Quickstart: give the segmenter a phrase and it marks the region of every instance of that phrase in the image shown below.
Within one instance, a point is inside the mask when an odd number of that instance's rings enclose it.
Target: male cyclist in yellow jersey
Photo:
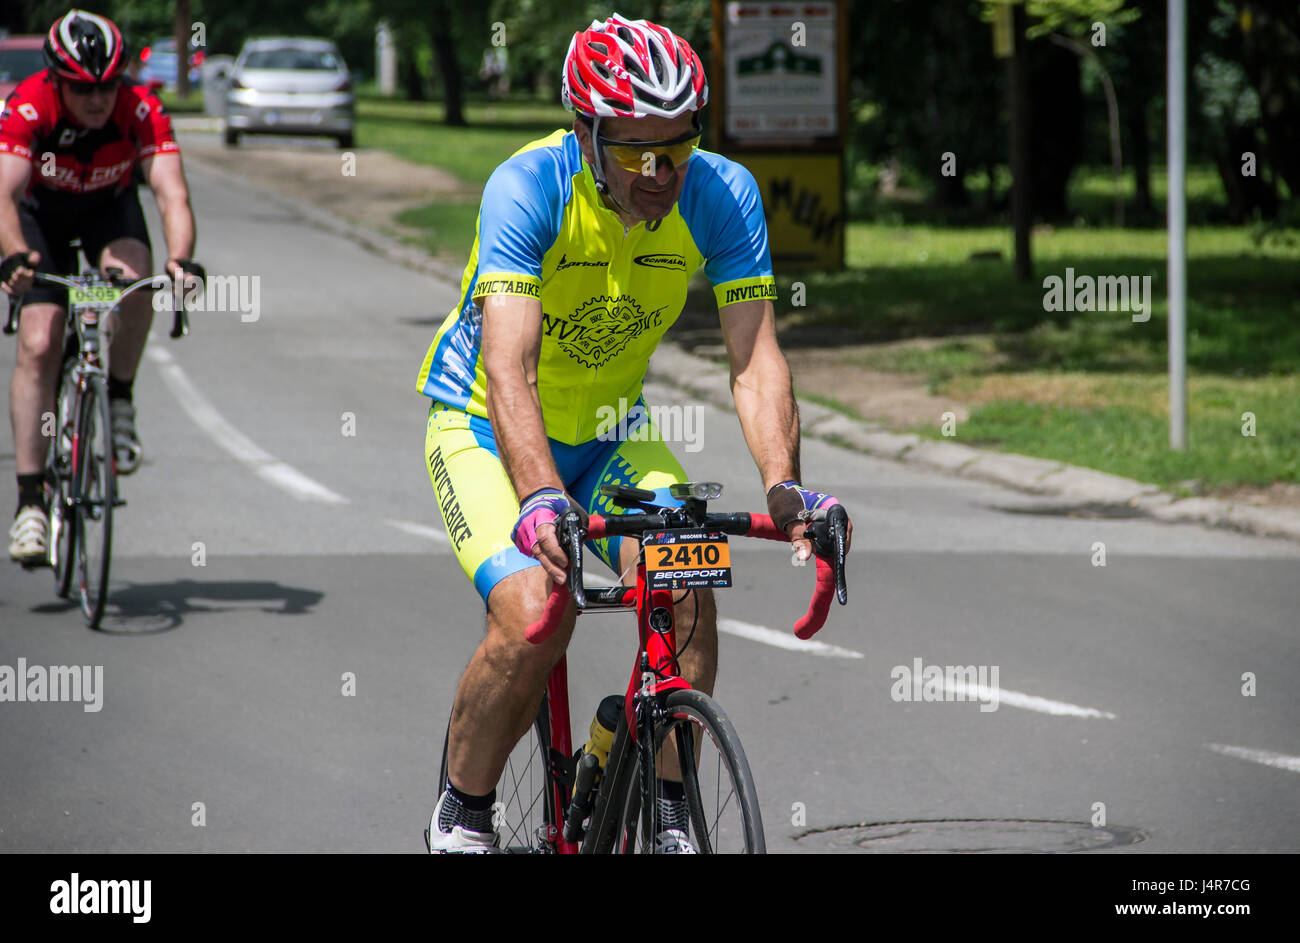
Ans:
[[[666,504],[669,484],[688,479],[658,434],[646,434],[640,390],[650,355],[683,308],[689,278],[702,265],[713,286],[729,356],[736,413],[768,494],[769,511],[807,559],[812,546],[800,537],[808,520],[837,499],[800,486],[798,418],[789,371],[776,342],[772,300],[775,296],[761,197],[752,175],[737,163],[697,148],[708,89],[701,62],[687,42],[661,26],[615,15],[573,36],[564,66],[562,99],[575,114],[573,127],[527,145],[496,169],[484,189],[476,242],[464,274],[460,301],[439,330],[422,365],[418,388],[432,399],[425,444],[429,472],[456,556],[487,606],[487,634],[460,680],[448,738],[448,786],[434,809],[428,840],[433,852],[489,852],[497,849],[490,808],[507,755],[535,718],[548,674],[566,648],[575,622],[572,605],[560,630],[540,646],[526,642],[523,630],[541,614],[552,580],[563,582],[567,559],[555,537],[554,519],[573,503],[587,513],[618,513],[598,489],[609,482],[651,490]],[[695,640],[680,658],[683,677],[694,687],[711,694],[716,670],[716,610],[709,590],[689,594],[676,608],[676,618],[698,624]],[[665,782],[659,852],[692,853],[680,783]],[[615,538],[591,546],[617,574],[631,567],[639,547]],[[621,439],[609,435],[608,409],[630,414]]]

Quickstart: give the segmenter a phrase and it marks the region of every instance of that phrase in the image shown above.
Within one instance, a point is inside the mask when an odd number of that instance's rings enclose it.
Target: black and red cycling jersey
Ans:
[[[25,79],[9,96],[0,115],[0,154],[10,153],[31,160],[34,166],[26,196],[45,202],[84,201],[80,198],[114,196],[132,183],[132,171],[137,163],[158,154],[179,151],[170,120],[160,100],[146,87],[124,82],[118,89],[112,116],[102,129],[92,130],[75,126],[63,107],[57,86],[46,69]]]

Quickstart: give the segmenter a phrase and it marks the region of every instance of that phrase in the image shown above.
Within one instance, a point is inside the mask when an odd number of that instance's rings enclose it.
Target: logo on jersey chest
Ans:
[[[565,353],[582,365],[593,368],[603,366],[622,353],[629,343],[647,331],[662,326],[662,308],[646,313],[630,296],[621,295],[616,297],[601,296],[590,299],[567,318],[543,313],[543,332],[546,337],[552,338]]]
[[[686,271],[686,261],[684,257],[678,254],[670,253],[662,253],[660,254],[645,254],[634,257],[634,263],[642,266],[684,272]]]

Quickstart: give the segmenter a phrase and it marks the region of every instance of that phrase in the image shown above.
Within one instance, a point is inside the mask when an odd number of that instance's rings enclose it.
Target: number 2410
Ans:
[[[696,544],[679,546],[675,553],[672,547],[658,547],[654,549],[659,555],[658,568],[666,568],[674,565],[687,566],[716,565],[720,559],[720,552],[717,544],[709,544],[705,545]]]

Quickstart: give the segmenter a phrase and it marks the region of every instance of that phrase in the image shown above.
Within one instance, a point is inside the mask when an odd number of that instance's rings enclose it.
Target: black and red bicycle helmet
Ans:
[[[48,32],[44,45],[44,56],[51,74],[72,82],[100,84],[117,78],[125,69],[126,59],[122,37],[117,27],[105,17],[75,9],[55,21]]]

